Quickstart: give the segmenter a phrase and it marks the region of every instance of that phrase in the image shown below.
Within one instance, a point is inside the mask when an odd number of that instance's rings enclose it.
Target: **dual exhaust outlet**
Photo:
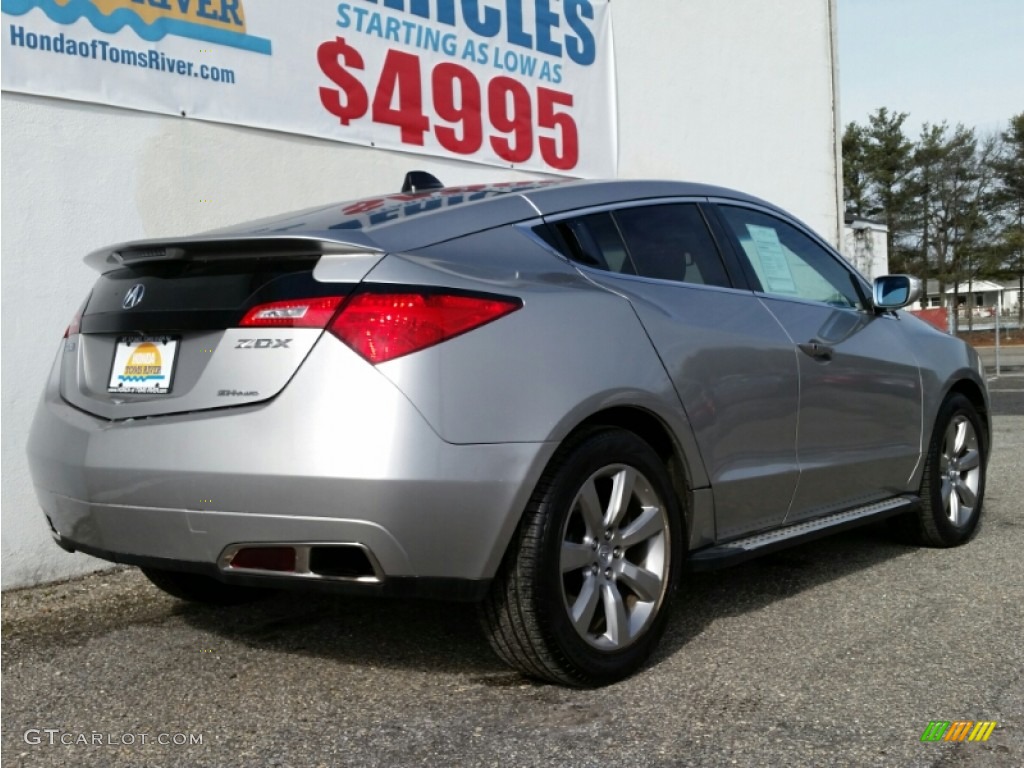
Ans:
[[[308,579],[368,583],[382,583],[383,574],[373,555],[364,545],[356,543],[323,544],[301,543],[253,543],[231,545],[223,552],[218,561],[219,569],[225,573],[283,576]]]

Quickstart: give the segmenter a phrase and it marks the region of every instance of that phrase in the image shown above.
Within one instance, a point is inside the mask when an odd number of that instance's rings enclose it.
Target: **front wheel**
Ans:
[[[536,488],[516,537],[482,610],[483,625],[494,649],[508,664],[533,677],[576,686],[605,684],[627,677],[645,662],[663,632],[669,600],[682,562],[682,515],[664,464],[652,448],[632,432],[604,428],[575,438],[558,452]]]
[[[966,542],[973,534],[980,520],[984,491],[987,454],[986,434],[980,418],[973,404],[961,394],[954,394],[947,398],[940,409],[928,451],[920,490],[921,508],[917,515],[904,520],[904,531],[913,543],[935,547],[952,547]]]

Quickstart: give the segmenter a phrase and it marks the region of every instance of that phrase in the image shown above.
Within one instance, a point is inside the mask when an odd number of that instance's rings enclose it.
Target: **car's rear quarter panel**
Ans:
[[[514,227],[504,227],[408,254],[387,256],[368,277],[369,282],[448,286],[520,297],[523,308],[493,323],[429,349],[377,366],[404,393],[445,440],[455,443],[562,441],[577,424],[604,409],[620,406],[640,407],[657,415],[681,440],[688,441],[690,432],[671,381],[628,301],[582,277],[578,271]],[[704,485],[703,466],[692,452],[691,483]]]

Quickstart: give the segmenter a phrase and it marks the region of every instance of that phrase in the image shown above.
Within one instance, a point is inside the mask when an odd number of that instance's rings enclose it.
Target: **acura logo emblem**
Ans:
[[[145,291],[145,286],[142,284],[135,284],[127,292],[122,302],[122,308],[126,310],[136,307],[142,301]]]

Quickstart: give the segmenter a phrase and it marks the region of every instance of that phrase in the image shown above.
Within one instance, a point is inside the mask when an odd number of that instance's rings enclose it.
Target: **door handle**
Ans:
[[[828,361],[832,359],[833,352],[833,348],[818,341],[813,340],[805,343],[798,344],[799,349],[814,359],[822,361]]]

